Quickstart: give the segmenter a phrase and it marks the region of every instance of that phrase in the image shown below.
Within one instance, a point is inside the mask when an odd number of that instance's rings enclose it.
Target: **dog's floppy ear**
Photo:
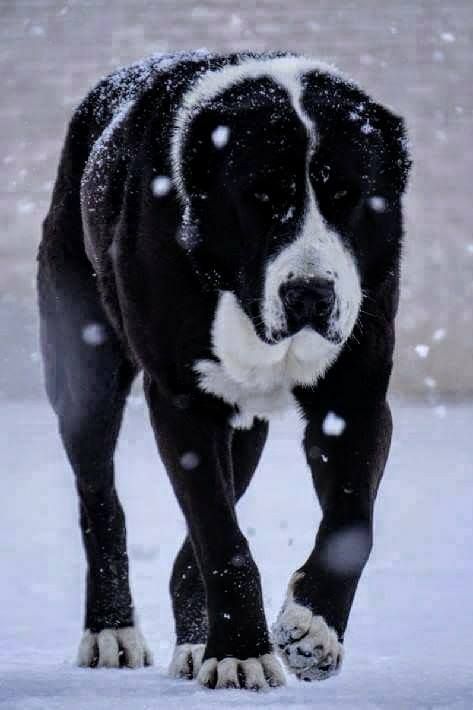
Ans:
[[[407,183],[412,162],[409,153],[407,134],[403,118],[393,113],[385,107],[375,102],[371,102],[369,107],[374,123],[380,132],[382,138],[384,150],[384,172],[390,183],[397,194],[401,195],[405,190]]]
[[[190,198],[205,200],[210,189],[217,184],[228,156],[232,130],[230,124],[229,116],[222,112],[210,107],[202,110],[194,117],[187,128],[180,154],[180,169],[184,191]]]

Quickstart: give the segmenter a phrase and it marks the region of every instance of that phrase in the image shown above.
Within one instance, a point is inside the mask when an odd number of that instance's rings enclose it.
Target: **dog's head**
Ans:
[[[205,75],[185,97],[174,135],[172,150],[174,175],[185,210],[181,240],[196,259],[197,269],[219,289],[232,291],[262,340],[273,344],[306,328],[314,330],[330,343],[341,344],[350,336],[357,319],[364,291],[383,281],[399,255],[401,236],[400,198],[405,186],[409,164],[402,121],[332,70],[313,61],[295,56],[268,60],[253,60]]]

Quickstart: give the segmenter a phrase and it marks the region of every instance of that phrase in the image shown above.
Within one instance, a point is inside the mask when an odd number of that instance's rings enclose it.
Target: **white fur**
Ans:
[[[107,668],[120,668],[120,651],[124,654],[125,665],[130,668],[137,668],[146,665],[152,665],[153,661],[152,655],[147,646],[139,627],[133,626],[117,629],[105,629],[98,633],[94,633],[87,629],[84,633],[79,646],[77,665],[84,667],[90,667],[94,665]]]
[[[288,670],[304,680],[322,680],[339,672],[343,658],[343,647],[338,640],[336,631],[328,625],[322,616],[313,614],[310,609],[295,602],[293,592],[294,583],[298,577],[296,573],[289,584],[287,598],[273,627],[273,639]]]
[[[294,107],[310,134],[313,130],[313,126],[299,104],[302,88],[300,79],[303,73],[318,70],[348,81],[334,66],[314,59],[300,56],[285,56],[287,57],[269,58],[262,57],[258,59],[251,58],[245,59],[238,65],[228,65],[216,71],[208,72],[201,76],[184,96],[176,116],[176,120],[171,142],[171,158],[174,183],[183,202],[188,202],[181,171],[181,157],[183,141],[188,126],[194,115],[225,90],[247,79],[268,76],[287,90]]]
[[[176,678],[196,678],[202,665],[202,660],[205,649],[205,644],[195,644],[185,643],[176,646],[173,655],[169,668],[169,676]]]
[[[340,346],[331,343],[311,329],[304,329],[292,337],[273,345],[263,342],[257,334],[250,319],[242,309],[233,293],[224,290],[220,296],[212,327],[212,349],[220,362],[201,360],[195,363],[195,369],[199,376],[199,385],[203,390],[239,406],[240,416],[234,419],[233,425],[241,428],[250,427],[254,416],[266,418],[285,410],[294,402],[291,390],[297,384],[315,383],[337,356]]]
[[[270,687],[277,687],[285,684],[284,672],[274,654],[266,654],[260,657],[242,660],[231,657],[219,661],[215,658],[208,659],[203,663],[197,676],[198,683],[206,687],[214,687],[218,689],[229,688],[244,688],[252,690],[266,690]]]
[[[338,318],[331,317],[330,332],[339,336],[342,344],[350,335],[357,319],[362,298],[362,294],[359,276],[353,257],[343,244],[339,235],[327,226],[318,209],[312,187],[307,180],[307,206],[300,235],[280,252],[269,264],[266,269],[262,315],[265,324],[267,337],[271,339],[272,333],[285,328],[286,322],[284,308],[279,293],[280,286],[288,281],[289,277],[308,279],[312,277],[326,278],[334,282],[336,305],[334,312],[338,311]]]

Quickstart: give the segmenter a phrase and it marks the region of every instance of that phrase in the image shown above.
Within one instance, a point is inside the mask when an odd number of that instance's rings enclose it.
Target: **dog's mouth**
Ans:
[[[262,338],[264,342],[270,345],[276,345],[285,340],[293,337],[302,331],[311,332],[316,333],[329,343],[335,345],[339,345],[343,342],[343,338],[339,331],[333,329],[328,327],[316,327],[312,324],[306,324],[293,329],[287,328],[271,331],[270,336],[264,334]]]

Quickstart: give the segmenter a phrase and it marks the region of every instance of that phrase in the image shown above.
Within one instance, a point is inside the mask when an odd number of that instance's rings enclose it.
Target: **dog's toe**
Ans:
[[[256,691],[267,690],[271,687],[277,687],[285,684],[284,673],[276,657],[272,654],[266,654],[257,658],[250,658],[242,660],[231,657],[219,661],[215,658],[205,659],[197,676],[199,683],[205,687],[218,689],[229,688],[241,688]]]
[[[96,633],[86,630],[81,640],[78,653],[77,664],[82,667],[117,668],[121,667],[136,668],[151,665],[153,661],[151,653],[146,645],[144,638],[139,628],[132,626],[116,629],[108,628]]]
[[[192,679],[197,677],[202,664],[202,659],[205,648],[205,644],[196,644],[184,643],[176,646],[173,655],[169,668],[169,675],[175,678]]]
[[[307,608],[290,600],[283,608],[273,628],[274,639],[286,667],[300,679],[306,681],[323,680],[337,673],[340,669],[343,658],[343,646],[339,641],[335,630],[328,626],[322,616],[315,615]]]

